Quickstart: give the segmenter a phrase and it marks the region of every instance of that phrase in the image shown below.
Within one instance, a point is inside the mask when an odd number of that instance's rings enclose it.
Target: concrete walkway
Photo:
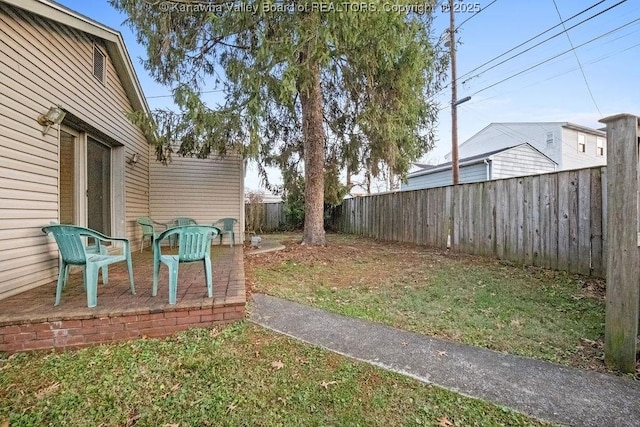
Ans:
[[[569,368],[555,364],[506,354],[432,338],[364,321],[341,316],[269,296],[254,294],[249,320],[272,330],[353,358],[473,397],[479,398],[529,415],[544,421],[574,426],[640,426],[640,382],[632,379]]]

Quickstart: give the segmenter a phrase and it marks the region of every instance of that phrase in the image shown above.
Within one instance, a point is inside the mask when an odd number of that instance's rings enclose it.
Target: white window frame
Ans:
[[[577,151],[580,153],[586,153],[586,135],[579,133],[578,132],[577,139]]]
[[[598,137],[596,139],[596,155],[600,157],[603,157],[604,155],[604,138]]]

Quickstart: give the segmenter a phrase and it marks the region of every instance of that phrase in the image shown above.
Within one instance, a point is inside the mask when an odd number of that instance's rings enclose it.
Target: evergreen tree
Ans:
[[[180,141],[179,154],[205,157],[212,153],[222,154],[231,149],[258,160],[263,180],[269,186],[264,166],[278,166],[283,172],[285,186],[304,184],[304,244],[325,245],[323,221],[324,202],[338,204],[346,192],[339,175],[363,173],[370,178],[389,170],[403,177],[411,164],[433,146],[433,128],[438,106],[428,100],[439,87],[447,59],[434,45],[431,31],[432,5],[400,0],[396,2],[373,0],[368,3],[323,1],[265,0],[207,1],[185,0],[160,1],[110,0],[112,6],[128,15],[127,21],[147,50],[144,66],[158,82],[172,87],[175,102],[181,110],[178,114],[167,111],[156,111],[152,120],[139,114],[136,118],[156,139],[158,159],[166,162],[171,154],[171,142]],[[218,105],[208,106],[202,100],[203,92],[221,89],[225,100]]]

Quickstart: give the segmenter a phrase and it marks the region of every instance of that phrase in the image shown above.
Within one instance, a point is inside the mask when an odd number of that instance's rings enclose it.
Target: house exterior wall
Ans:
[[[563,170],[604,165],[606,164],[606,136],[593,130],[575,128],[563,122],[515,122],[513,123],[492,123],[465,141],[459,148],[459,158],[465,158],[505,148],[516,146],[526,142],[554,161],[558,164],[557,170]],[[583,153],[578,153],[578,134],[585,134],[587,142],[587,150]],[[596,138],[603,138],[604,149],[602,157],[596,153]],[[450,161],[450,153],[445,158]]]
[[[505,151],[498,153],[492,156],[491,167],[491,174],[490,179],[498,179],[529,175],[552,172],[556,171],[556,165],[552,160],[533,149],[528,145],[524,144]]]
[[[524,143],[528,143],[560,165],[562,158],[562,123],[558,122],[541,122],[537,123],[492,123],[470,138],[460,145],[459,150],[459,158],[464,158],[519,145]],[[549,135],[553,135],[553,143],[548,143],[547,140]]]
[[[582,131],[582,130],[569,127],[562,127],[562,161],[563,169],[575,169],[596,166],[602,166],[606,165],[606,137]],[[579,135],[583,135],[586,147],[584,152],[579,151],[579,146],[578,141]],[[603,155],[597,154],[597,138],[603,139]]]
[[[55,105],[60,105],[83,122],[119,143],[112,146],[112,234],[131,238],[136,229],[135,218],[149,213],[147,189],[148,185],[148,144],[140,129],[130,123],[125,113],[133,110],[112,61],[107,54],[105,83],[99,81],[92,75],[93,47],[94,42],[106,52],[104,42],[83,32],[0,2],[0,123],[0,299],[14,294],[56,280],[58,257],[55,244],[41,232],[41,227],[59,219],[59,164],[59,130],[54,125],[44,137],[36,118]],[[142,160],[135,166],[127,165],[124,160],[137,152]]]
[[[401,184],[401,190],[404,191],[445,186],[452,185],[453,181],[452,176],[452,168],[447,169],[423,175],[407,178],[407,184]],[[487,164],[483,162],[461,166],[459,168],[459,183],[467,183],[484,181],[488,179],[487,172]]]
[[[176,217],[189,217],[195,219],[199,224],[210,225],[221,218],[230,217],[239,219],[235,229],[236,242],[243,241],[244,223],[244,205],[243,201],[244,181],[243,159],[239,154],[229,154],[223,158],[213,157],[206,159],[183,157],[174,154],[172,162],[166,165],[153,160],[150,167],[150,214],[154,221],[169,223]],[[134,243],[134,247],[138,247],[141,233]]]

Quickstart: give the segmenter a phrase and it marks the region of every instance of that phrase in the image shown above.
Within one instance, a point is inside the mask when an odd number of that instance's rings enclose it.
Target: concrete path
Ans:
[[[269,296],[254,294],[249,320],[272,330],[353,358],[473,397],[479,398],[529,415],[544,421],[574,426],[614,427],[623,426],[640,426],[640,382],[632,379],[569,368],[555,364],[506,354],[432,338],[364,321],[341,316]]]

